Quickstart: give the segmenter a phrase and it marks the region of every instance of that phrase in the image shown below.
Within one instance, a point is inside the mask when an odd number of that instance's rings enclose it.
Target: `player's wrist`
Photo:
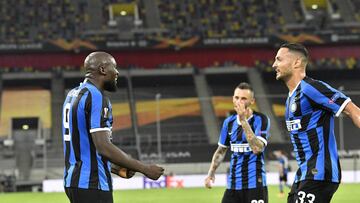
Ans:
[[[208,173],[208,177],[209,177],[213,178],[215,175],[215,171],[209,171]]]
[[[240,123],[244,123],[248,121],[247,120],[245,116],[239,116],[239,119]]]

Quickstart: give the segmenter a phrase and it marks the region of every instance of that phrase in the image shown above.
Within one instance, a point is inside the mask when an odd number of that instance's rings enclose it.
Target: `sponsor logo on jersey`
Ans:
[[[244,144],[235,144],[231,143],[231,151],[234,152],[238,152],[243,153],[252,151],[248,143]]]
[[[302,128],[301,124],[301,120],[299,119],[294,119],[296,120],[292,120],[286,121],[286,124],[288,131],[294,131],[298,130]]]

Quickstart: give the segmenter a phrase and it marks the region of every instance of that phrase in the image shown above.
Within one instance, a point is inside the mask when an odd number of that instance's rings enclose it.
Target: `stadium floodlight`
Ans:
[[[161,134],[160,115],[160,103],[161,95],[162,94],[158,93],[155,95],[156,109],[156,118],[157,134],[157,150],[159,158],[159,162],[160,160],[161,162],[162,158]]]
[[[133,23],[135,26],[139,26],[142,25],[142,21],[140,18],[138,5],[137,4],[133,2],[134,3],[115,3],[111,4],[108,6],[109,16],[108,25],[111,26],[117,26],[119,22],[118,23],[119,18],[124,17],[132,17],[133,19]]]
[[[316,4],[314,4],[310,7],[315,10],[318,9],[318,5]]]

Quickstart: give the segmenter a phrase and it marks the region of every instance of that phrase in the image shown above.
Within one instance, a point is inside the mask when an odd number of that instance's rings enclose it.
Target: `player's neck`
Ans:
[[[246,114],[246,120],[247,120],[252,117],[253,113],[253,110],[250,108],[248,108],[248,110]]]
[[[94,78],[86,78],[87,80],[88,81],[92,83],[92,84],[96,86],[96,88],[100,90],[100,91],[104,91],[102,84],[99,80],[97,80]]]
[[[301,81],[302,80],[305,78],[306,74],[304,73],[300,73],[296,74],[293,74],[291,78],[288,78],[290,79],[286,81],[286,84],[289,90],[289,92],[293,92],[298,85]]]

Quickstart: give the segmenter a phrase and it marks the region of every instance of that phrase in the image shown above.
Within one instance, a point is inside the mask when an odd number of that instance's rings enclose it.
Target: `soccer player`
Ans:
[[[274,153],[277,158],[279,162],[278,162],[279,180],[279,188],[280,192],[278,196],[280,197],[284,197],[284,186],[286,186],[290,188],[290,186],[287,182],[287,177],[289,170],[288,158],[287,157],[282,150],[278,150],[280,151],[275,151]]]
[[[236,114],[232,115],[225,119],[219,138],[218,147],[213,156],[208,175],[205,180],[205,188],[211,188],[215,178],[215,172],[223,159],[229,147],[231,152],[231,157],[227,188],[223,196],[222,203],[235,203],[239,202],[248,203],[268,203],[268,194],[265,171],[263,150],[267,144],[267,140],[269,136],[269,131],[270,123],[268,117],[261,113],[252,110],[249,106],[255,102],[254,93],[251,86],[247,83],[241,83],[234,89],[233,103]]]
[[[103,52],[93,52],[87,56],[84,62],[86,73],[84,82],[69,92],[65,100],[63,107],[63,140],[65,161],[64,178],[64,183],[65,191],[71,203],[84,202],[96,202],[113,203],[112,188],[112,180],[110,172],[118,172],[120,166],[127,169],[128,178],[136,172],[140,172],[152,179],[157,180],[163,173],[164,169],[156,165],[147,165],[137,160],[133,159],[121,150],[111,143],[112,134],[112,125],[113,121],[111,104],[108,98],[105,96],[104,91],[116,92],[117,85],[118,72],[116,68],[116,61],[110,54]]]
[[[302,202],[315,203],[329,202],[336,191],[339,185],[341,178],[341,172],[334,131],[334,116],[339,116],[342,111],[350,117],[355,125],[360,128],[360,109],[347,96],[323,82],[306,76],[306,67],[308,63],[308,51],[303,45],[295,43],[286,43],[281,46],[276,55],[273,67],[276,72],[276,79],[281,80],[285,83],[289,90],[289,94],[286,103],[286,107],[285,118],[287,127],[294,150],[299,168],[296,173],[295,181],[288,196],[288,203]]]

